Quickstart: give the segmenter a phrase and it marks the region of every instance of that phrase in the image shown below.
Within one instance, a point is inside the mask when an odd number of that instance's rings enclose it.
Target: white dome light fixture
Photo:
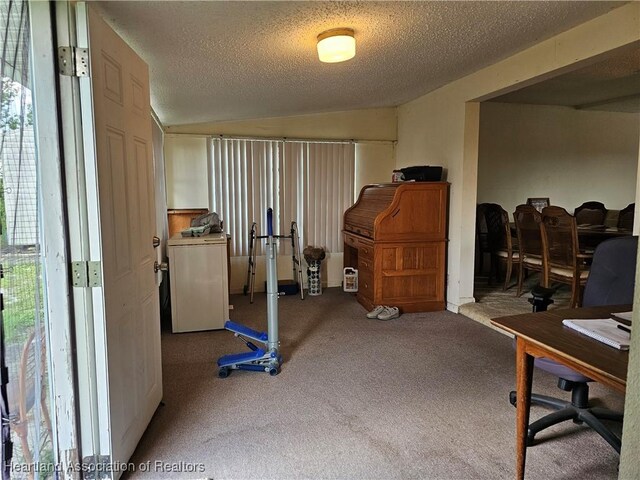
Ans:
[[[330,63],[335,63],[349,60],[355,56],[356,44],[353,29],[347,28],[336,28],[320,33],[317,37],[318,42],[317,47],[318,55],[321,62]]]

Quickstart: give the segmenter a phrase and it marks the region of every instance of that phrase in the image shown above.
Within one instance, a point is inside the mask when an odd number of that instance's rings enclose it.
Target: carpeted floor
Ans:
[[[515,471],[515,410],[506,400],[515,380],[512,340],[464,316],[447,312],[407,314],[388,322],[365,319],[365,311],[349,293],[327,288],[319,297],[281,297],[279,304],[282,351],[285,361],[279,376],[250,372],[233,372],[229,378],[217,379],[216,359],[223,354],[243,351],[245,347],[231,333],[223,331],[163,335],[164,400],[131,460],[135,466],[149,462],[151,472],[130,471],[125,478],[231,479],[511,479]],[[618,456],[595,432],[570,422],[540,434],[540,443],[528,449],[527,479],[596,479],[617,478]],[[259,328],[266,328],[266,301],[260,293],[252,306],[244,296],[232,296],[232,319]],[[591,395],[597,403],[621,409],[623,397],[594,384]],[[555,378],[537,371],[533,391],[555,395],[566,394],[555,387]],[[542,408],[532,407],[532,420],[542,415]],[[161,470],[155,462],[170,465],[171,472]]]

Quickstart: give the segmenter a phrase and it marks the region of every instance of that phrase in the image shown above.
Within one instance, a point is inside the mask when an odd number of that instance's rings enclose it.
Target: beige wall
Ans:
[[[390,182],[392,173],[395,167],[395,146],[392,142],[382,143],[365,143],[356,143],[356,160],[355,185],[356,197],[363,185]]]
[[[211,134],[237,136],[278,137],[321,139],[336,139],[343,140],[347,139],[368,140],[396,140],[396,108],[379,108],[306,115],[228,122],[170,126],[165,129],[167,133]]]
[[[640,123],[640,114],[576,110],[572,108],[483,102],[480,111],[480,126],[477,201],[498,203],[511,214],[517,205],[524,203],[528,197],[549,197],[552,204],[564,207],[572,214],[574,208],[586,201],[595,200],[603,202],[608,209],[620,210],[635,201]]]
[[[172,209],[199,208],[208,208],[209,202],[208,197],[207,174],[207,155],[206,138],[202,137],[179,136],[165,135],[164,142],[164,151],[167,193],[167,208]]]
[[[395,108],[385,108],[266,119],[250,120],[238,122],[172,126],[166,128],[165,143],[165,160],[171,175],[167,174],[167,195],[171,200],[168,208],[192,208],[196,206],[208,207],[207,162],[206,137],[210,135],[253,137],[358,140],[356,147],[356,171],[355,186],[356,195],[364,184],[389,182],[395,165],[394,143],[397,129]],[[341,253],[328,254],[322,265],[322,278],[324,286],[340,286],[342,279],[343,257]],[[233,257],[231,261],[231,293],[241,293],[246,280],[247,257]],[[279,279],[290,278],[292,269],[290,257],[278,257]],[[264,279],[264,260],[259,258],[257,262],[256,279],[256,291],[262,291]],[[195,201],[203,202],[203,205],[190,205]],[[306,269],[303,273],[306,281]]]
[[[636,327],[631,335],[628,370],[627,375],[627,393],[625,397],[625,405],[624,409],[625,415],[623,427],[621,459],[619,469],[619,479],[640,479],[640,463],[637,459],[637,454],[640,449],[640,335],[637,327],[640,323],[640,249],[636,261],[635,292],[633,306],[633,320]],[[634,226],[634,234],[638,235],[638,221]],[[638,214],[638,209],[640,202],[636,202],[636,218],[640,218]],[[640,192],[640,176],[637,188]],[[640,157],[640,146],[639,148],[639,159]]]
[[[593,61],[594,57],[640,42],[639,18],[640,2],[626,5],[541,43],[491,66],[447,85],[398,108],[398,142],[396,150],[396,163],[398,167],[425,163],[444,166],[447,170],[447,180],[451,182],[448,263],[448,280],[447,293],[448,307],[455,312],[460,304],[474,301],[473,296],[474,225],[477,184],[476,172],[478,151],[479,115],[472,103],[510,91]]]
[[[632,2],[595,19],[538,44],[520,53],[401,106],[398,111],[398,142],[396,150],[396,163],[398,167],[419,163],[415,159],[426,159],[420,163],[441,164],[448,169],[448,180],[452,184],[450,200],[447,301],[449,309],[456,311],[459,305],[473,301],[473,264],[475,206],[477,194],[477,169],[480,114],[477,101],[485,100],[583,65],[612,51],[640,44],[640,2]],[[635,458],[640,447],[639,421],[640,415],[640,390],[627,390],[625,409],[625,421],[620,469],[620,478],[640,478],[640,465]],[[637,379],[632,382],[635,387],[640,373],[638,362],[630,364],[628,376]],[[632,336],[632,344],[637,345],[640,332],[636,329]],[[636,283],[636,298],[640,287]],[[640,203],[636,195],[636,206]]]

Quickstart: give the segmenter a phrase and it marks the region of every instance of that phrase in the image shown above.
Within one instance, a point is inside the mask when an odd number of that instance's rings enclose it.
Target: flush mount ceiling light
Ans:
[[[354,57],[356,46],[353,29],[347,28],[336,28],[324,32],[318,35],[317,39],[318,41],[317,46],[318,54],[320,61],[327,63],[335,63],[345,61]]]

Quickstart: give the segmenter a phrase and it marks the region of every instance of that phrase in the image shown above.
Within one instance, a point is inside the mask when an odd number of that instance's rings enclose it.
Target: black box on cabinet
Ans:
[[[413,166],[411,167],[407,167],[400,169],[406,182],[412,180],[416,181],[439,182],[442,178],[443,167],[439,166]]]

